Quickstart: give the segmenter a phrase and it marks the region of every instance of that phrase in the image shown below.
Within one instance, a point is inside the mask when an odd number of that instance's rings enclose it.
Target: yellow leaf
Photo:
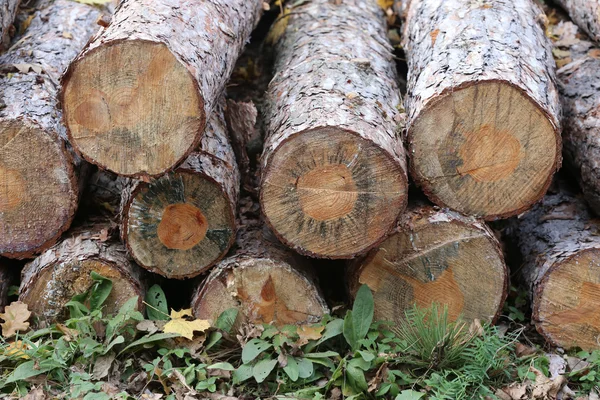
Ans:
[[[24,350],[28,350],[30,347],[25,343],[19,340],[18,341],[10,343],[10,344],[6,349],[4,355],[8,357],[8,356],[21,358],[24,359],[29,359],[30,357],[26,354],[25,354]]]
[[[163,332],[168,333],[176,333],[190,340],[194,337],[193,331],[198,331],[203,332],[209,328],[210,328],[210,324],[208,320],[199,320],[187,321],[184,317],[192,317],[191,309],[187,309],[179,311],[171,310],[171,320],[164,325]]]
[[[394,0],[377,0],[377,4],[384,10],[386,10],[392,7],[394,3]]]
[[[297,344],[301,346],[308,343],[309,340],[316,340],[320,339],[322,335],[322,331],[324,330],[324,326],[314,325],[316,326],[310,326],[302,325],[297,327],[297,333],[299,337]]]
[[[290,10],[287,8],[283,10],[283,14],[279,16],[273,25],[266,38],[265,41],[269,44],[273,45],[277,43],[284,34],[288,25],[289,19]]]
[[[14,336],[17,331],[25,331],[29,329],[29,322],[26,322],[32,314],[28,309],[26,304],[20,301],[16,301],[5,307],[5,313],[0,313],[0,317],[6,322],[0,324],[2,328],[2,335],[6,338]]]

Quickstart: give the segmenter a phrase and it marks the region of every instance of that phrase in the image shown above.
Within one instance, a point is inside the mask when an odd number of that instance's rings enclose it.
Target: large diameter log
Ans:
[[[217,264],[208,276],[197,289],[192,298],[192,309],[195,317],[215,321],[222,312],[232,307],[239,310],[237,323],[272,323],[278,326],[289,324],[317,322],[324,314],[328,313],[328,308],[315,282],[307,260],[283,247],[266,227],[256,220],[250,221],[246,220],[238,235],[236,253]],[[258,209],[258,205],[248,204],[247,198],[244,207]]]
[[[572,20],[592,38],[595,42],[600,42],[600,3],[596,0],[555,0],[561,7],[567,11]]]
[[[372,0],[346,0],[339,6],[328,0],[319,0],[305,3],[295,8],[277,24],[287,23],[287,27],[276,45],[275,75],[269,87],[265,118],[268,128],[262,162],[261,205],[267,222],[282,241],[302,254],[328,258],[350,258],[369,249],[382,240],[406,205],[407,183],[404,148],[399,134],[399,124],[403,116],[398,110],[401,100],[396,81],[395,65],[388,40],[384,11]]]
[[[65,0],[58,0],[36,13],[24,36],[11,47],[10,51],[0,56],[0,162],[0,255],[13,258],[27,258],[51,246],[70,225],[78,205],[81,180],[85,174],[82,168],[84,164],[71,150],[66,140],[66,134],[57,105],[57,82],[62,72],[98,28],[96,21],[102,13],[98,8]]]
[[[450,211],[438,210],[428,206],[413,206],[401,219],[394,233],[364,258],[353,261],[348,272],[350,293],[354,296],[361,284],[367,284],[374,293],[376,319],[401,323],[405,317],[405,311],[414,307],[427,308],[433,303],[447,305],[449,318],[456,320],[460,315],[467,321],[477,320],[494,321],[499,315],[507,294],[508,273],[498,241],[491,230],[482,221]]]
[[[491,220],[516,215],[527,209],[542,197],[561,161],[561,148],[559,123],[560,107],[554,72],[555,67],[549,43],[540,24],[544,13],[530,0],[502,0],[486,3],[476,0],[414,0],[404,3],[404,45],[408,59],[408,84],[405,105],[408,115],[408,144],[411,157],[411,175],[432,201],[463,213]]]
[[[10,43],[11,37],[14,33],[14,28],[13,23],[19,6],[20,0],[0,0],[0,52],[7,48]]]
[[[103,311],[105,315],[115,313],[130,298],[138,296],[138,310],[143,308],[144,290],[141,271],[130,259],[124,247],[112,233],[112,229],[108,223],[95,223],[73,229],[63,241],[49,249],[23,268],[19,299],[26,304],[41,326],[69,317],[65,305],[74,296],[86,292],[94,283],[90,272],[95,272],[112,280],[112,290],[105,302]]]
[[[130,253],[140,266],[169,278],[189,278],[204,272],[223,257],[235,241],[236,229],[236,212],[240,182],[240,176],[232,147],[229,141],[222,108],[218,107],[210,118],[199,150],[193,153],[173,172],[150,182],[132,180],[123,192],[122,236]]]
[[[597,117],[596,111],[600,104],[600,93],[596,88],[597,83],[600,79],[600,60],[587,54],[600,51],[589,41],[576,38],[577,29],[572,23],[562,23],[555,29],[556,33],[560,32],[559,39],[555,44],[558,49],[569,52],[572,61],[558,70],[559,88],[563,109],[563,143],[566,163],[576,175],[583,190],[586,200],[595,213],[600,215],[600,148],[598,144],[600,140],[600,121]]]
[[[121,175],[132,176],[158,176],[172,169],[189,155],[199,144],[208,119],[214,108],[241,52],[261,14],[263,0],[212,0],[208,1],[152,0],[123,0],[119,5],[109,27],[89,44],[71,65],[63,77],[62,101],[67,128],[73,146],[89,161]]]
[[[600,225],[591,216],[583,199],[570,192],[568,188],[563,187],[558,190],[551,190],[541,203],[522,217],[514,231],[524,260],[523,277],[529,287],[532,298],[532,319],[537,329],[551,344],[565,348],[580,347],[587,350],[600,349]]]

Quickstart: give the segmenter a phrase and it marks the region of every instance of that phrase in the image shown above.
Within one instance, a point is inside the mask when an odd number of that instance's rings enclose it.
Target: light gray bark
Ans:
[[[14,20],[19,6],[20,0],[0,0],[0,52],[9,47],[12,34]]]
[[[600,3],[596,0],[556,0],[568,13],[572,20],[592,38],[595,42],[600,42]]]

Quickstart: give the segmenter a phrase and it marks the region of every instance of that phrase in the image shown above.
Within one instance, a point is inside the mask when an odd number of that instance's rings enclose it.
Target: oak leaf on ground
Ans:
[[[191,309],[187,309],[179,311],[172,310],[170,316],[171,320],[166,323],[163,328],[163,332],[168,333],[177,333],[190,340],[194,338],[194,331],[198,331],[203,332],[210,328],[210,324],[208,320],[200,320],[198,319],[189,321],[186,317],[192,317]]]
[[[28,309],[26,304],[20,301],[16,301],[5,307],[5,312],[0,314],[0,318],[6,321],[0,325],[2,328],[2,337],[8,338],[14,336],[19,331],[28,331],[30,323],[26,321],[31,317],[31,313]]]

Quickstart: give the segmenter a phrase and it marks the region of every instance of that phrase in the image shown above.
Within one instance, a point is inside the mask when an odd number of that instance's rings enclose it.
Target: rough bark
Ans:
[[[135,296],[139,296],[138,309],[143,308],[144,290],[141,271],[129,258],[123,245],[119,242],[114,228],[107,223],[96,222],[73,229],[63,241],[49,249],[23,268],[19,299],[28,305],[40,326],[44,326],[68,316],[65,305],[75,295],[83,293],[89,289],[94,282],[89,274],[93,271],[112,280],[113,288],[104,305],[104,314],[115,313],[126,301]]]
[[[5,260],[0,260],[0,312],[3,312],[4,308],[8,303],[8,292],[9,288],[14,282],[14,268],[10,268],[13,266],[8,265]]]
[[[148,182],[132,180],[123,192],[122,227],[122,237],[130,253],[140,266],[169,278],[179,279],[193,277],[207,270],[224,256],[234,242],[237,228],[235,216],[239,194],[240,176],[232,147],[229,141],[222,108],[223,103],[213,113],[209,121],[199,149],[190,155],[180,167],[158,179]]]
[[[564,114],[563,123],[563,144],[566,163],[576,175],[585,195],[586,200],[596,214],[600,214],[600,120],[598,120],[598,110],[600,106],[600,67],[600,48],[594,48],[591,42],[576,38],[577,29],[572,23],[562,23],[554,30],[559,39],[555,44],[556,49],[569,52],[571,62],[559,69],[557,74]]]
[[[554,185],[542,201],[520,219],[512,232],[518,242],[524,261],[524,266],[522,270],[524,280],[529,286],[532,298],[533,322],[538,330],[551,344],[565,348],[580,347],[584,349],[600,349],[600,245],[600,226],[591,216],[583,199],[572,192],[564,182]]]
[[[51,246],[70,225],[78,205],[81,180],[85,175],[84,163],[72,153],[66,139],[65,129],[60,120],[61,115],[57,107],[57,90],[59,76],[98,28],[95,21],[102,14],[98,8],[65,0],[58,0],[36,13],[24,36],[17,41],[10,51],[0,57],[0,255],[13,258],[27,258]]]
[[[13,23],[19,6],[20,0],[0,0],[0,53],[4,50],[9,47],[10,42],[11,38],[14,34],[15,29],[14,28]]]
[[[388,41],[384,11],[372,0],[346,0],[339,6],[328,0],[317,0],[303,3],[285,13],[274,27],[270,37],[276,44],[275,75],[269,87],[266,109],[267,134],[262,161],[261,205],[268,224],[282,241],[302,254],[328,258],[350,258],[375,246],[392,227],[397,217],[406,206],[407,186],[405,153],[399,132],[399,124],[405,116],[396,109],[401,102],[394,62]]]
[[[592,38],[595,42],[600,42],[600,3],[596,0],[555,0],[561,7],[567,11],[572,20]]]
[[[420,205],[412,205],[407,213],[402,216],[396,229],[387,239],[365,257],[352,262],[348,271],[348,283],[352,297],[362,284],[367,284],[374,293],[376,319],[401,323],[404,319],[406,310],[416,305],[423,308],[429,307],[433,302],[448,306],[449,317],[455,321],[460,314],[467,321],[478,320],[493,321],[499,316],[507,293],[508,273],[498,241],[491,230],[480,220],[451,211]]]
[[[135,177],[162,175],[184,160],[199,144],[208,119],[214,108],[241,52],[261,14],[263,0],[210,0],[199,2],[172,0],[124,0],[119,5],[110,25],[90,43],[71,65],[63,77],[62,101],[69,137],[75,148],[89,161],[118,174]]]
[[[198,287],[192,298],[192,309],[195,317],[215,321],[223,311],[234,307],[239,309],[237,323],[272,323],[278,326],[288,324],[317,322],[323,314],[328,313],[328,308],[315,282],[307,260],[285,248],[259,219],[253,216],[258,214],[258,204],[247,198],[242,199],[241,212],[252,217],[243,217],[243,226],[238,233],[237,242],[238,249],[235,254],[218,263],[205,280]]]
[[[549,42],[541,25],[543,13],[531,0],[414,0],[403,3],[404,29],[404,46],[408,59],[408,84],[405,105],[408,115],[408,144],[411,157],[410,174],[433,202],[469,215],[479,216],[489,220],[516,215],[527,209],[543,196],[561,162],[560,122],[560,107],[554,72],[555,67]]]

